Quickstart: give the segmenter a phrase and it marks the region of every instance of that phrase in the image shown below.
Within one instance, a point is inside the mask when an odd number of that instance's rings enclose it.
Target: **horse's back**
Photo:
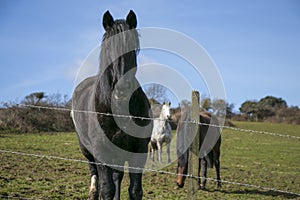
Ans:
[[[93,76],[85,79],[76,87],[73,93],[72,100],[72,108],[78,110],[82,111],[86,111],[89,109],[91,109],[89,105],[87,103],[91,102],[94,92],[95,83],[97,79],[97,76]]]
[[[89,131],[94,128],[90,125],[95,123],[97,119],[97,115],[95,112],[94,100],[94,96],[95,88],[94,90],[96,79],[97,81],[97,76],[93,76],[88,78],[87,78],[80,83],[75,89],[72,98],[72,116],[75,127],[79,140],[81,144],[82,145],[86,147],[90,144],[90,141],[88,135]]]

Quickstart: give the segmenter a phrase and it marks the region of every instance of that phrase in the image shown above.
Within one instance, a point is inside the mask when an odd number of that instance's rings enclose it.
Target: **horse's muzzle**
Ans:
[[[181,184],[177,182],[177,186],[180,188],[183,188],[184,187],[184,183],[181,183]]]

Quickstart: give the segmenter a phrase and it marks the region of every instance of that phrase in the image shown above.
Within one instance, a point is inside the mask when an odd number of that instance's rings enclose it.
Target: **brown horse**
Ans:
[[[221,138],[220,131],[219,127],[209,126],[209,124],[213,124],[217,125],[218,121],[216,117],[206,112],[200,112],[200,126],[199,124],[200,132],[200,147],[199,152],[192,152],[199,156],[198,179],[198,189],[205,189],[207,174],[207,167],[211,168],[215,165],[217,180],[217,185],[219,189],[221,187],[220,168],[220,152]],[[188,170],[189,145],[192,144],[189,137],[190,123],[186,123],[190,120],[189,113],[188,109],[184,114],[181,119],[182,119],[177,128],[177,155],[178,159],[177,174],[177,183],[178,187],[183,188],[184,184]],[[204,150],[204,154],[202,156],[200,150],[203,146],[204,138],[209,135],[211,137],[207,137],[212,141],[208,141],[211,147],[206,150]],[[200,175],[201,168],[203,173]]]

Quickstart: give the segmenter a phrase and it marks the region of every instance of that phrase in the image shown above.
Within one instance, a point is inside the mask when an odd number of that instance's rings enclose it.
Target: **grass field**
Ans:
[[[265,135],[247,133],[224,129],[222,133],[221,160],[221,176],[222,180],[244,183],[298,193],[300,193],[300,139],[295,139]],[[88,166],[84,163],[6,153],[0,153],[1,162],[0,169],[0,199],[6,196],[39,199],[87,199],[88,192],[89,176]],[[36,154],[47,155],[85,160],[80,151],[75,133],[46,133],[42,134],[0,134],[0,149]],[[209,181],[207,185],[207,191],[198,191],[198,199],[300,199],[300,196],[248,187],[224,183],[222,189],[217,190],[215,182]],[[176,176],[169,174],[154,172],[146,172],[143,179],[144,199],[187,199],[188,192],[187,185],[182,189],[176,188]],[[236,127],[257,130],[261,130],[291,135],[300,136],[300,126],[294,126],[282,124],[235,122]],[[127,189],[129,182],[126,174],[122,184],[122,199],[128,199]],[[176,173],[176,161],[162,170]],[[208,176],[214,178],[215,174],[214,169],[209,169]]]

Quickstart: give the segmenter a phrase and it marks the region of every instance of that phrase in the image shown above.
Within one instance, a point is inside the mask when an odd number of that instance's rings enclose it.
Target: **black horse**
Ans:
[[[102,24],[105,30],[101,46],[100,57],[100,68],[99,72],[96,76],[90,77],[81,82],[75,89],[72,100],[72,115],[79,141],[80,146],[83,154],[90,162],[91,183],[89,195],[89,199],[120,199],[120,188],[122,179],[124,175],[124,165],[127,160],[130,178],[129,195],[129,199],[142,199],[142,169],[146,162],[148,150],[148,144],[150,140],[153,125],[151,121],[143,118],[147,118],[151,117],[150,105],[146,96],[138,82],[135,76],[137,65],[137,55],[139,48],[139,41],[138,34],[136,29],[137,21],[135,13],[131,10],[125,20],[114,20],[108,10],[104,15]],[[124,117],[126,115],[132,117]]]
[[[200,131],[200,148],[203,144],[204,139],[209,133],[213,139],[215,143],[210,151],[205,153],[203,157],[199,156],[198,179],[198,189],[205,189],[207,173],[207,167],[211,167],[215,166],[216,172],[218,189],[221,187],[220,176],[220,150],[221,140],[220,129],[216,127],[210,126],[207,124],[218,124],[218,120],[213,116],[209,113],[205,112],[200,112],[200,121],[201,125],[199,125]],[[182,115],[182,121],[178,124],[177,131],[177,155],[178,159],[177,174],[177,184],[181,189],[184,185],[185,179],[188,172],[188,168],[189,146],[191,143],[189,136],[190,128],[190,123],[187,122],[190,121],[189,113],[189,109]],[[199,155],[199,152],[192,152],[198,155]],[[199,174],[202,168],[202,175]]]

